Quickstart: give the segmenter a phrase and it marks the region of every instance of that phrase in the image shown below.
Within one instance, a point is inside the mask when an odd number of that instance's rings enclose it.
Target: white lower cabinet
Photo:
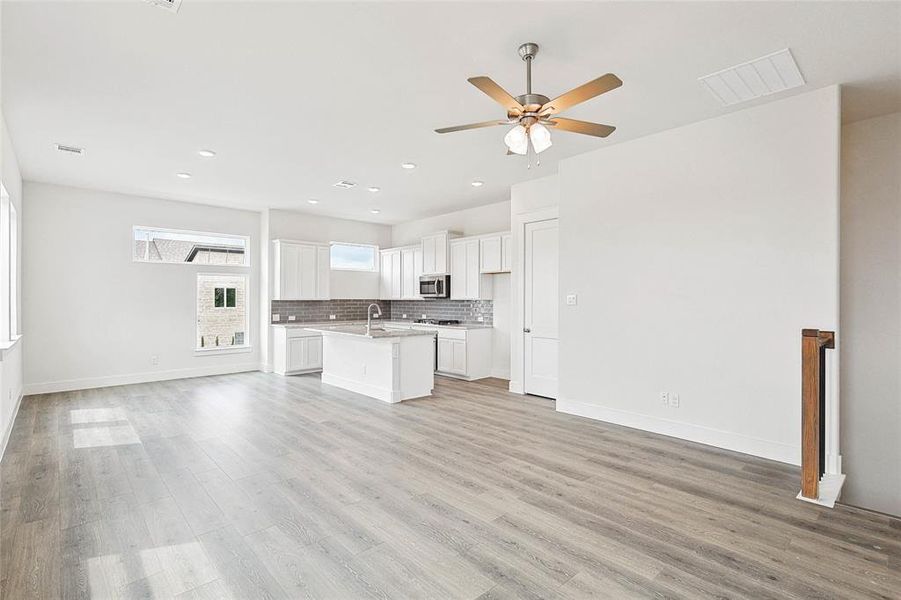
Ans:
[[[438,373],[470,380],[480,379],[490,376],[491,360],[492,328],[465,329],[447,328],[438,328]]]
[[[273,371],[278,374],[285,375],[318,371],[322,369],[322,337],[320,333],[309,331],[301,328],[279,327],[273,327]]]

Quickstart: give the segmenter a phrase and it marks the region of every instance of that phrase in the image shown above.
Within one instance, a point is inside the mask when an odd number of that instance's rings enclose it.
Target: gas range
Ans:
[[[413,321],[420,324],[441,325],[458,325],[462,322],[460,320],[450,319],[417,319]]]

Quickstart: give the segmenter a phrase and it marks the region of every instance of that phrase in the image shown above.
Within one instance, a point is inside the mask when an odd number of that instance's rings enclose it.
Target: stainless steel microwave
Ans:
[[[425,275],[420,277],[419,286],[419,296],[426,298],[448,298],[450,295],[450,275]]]

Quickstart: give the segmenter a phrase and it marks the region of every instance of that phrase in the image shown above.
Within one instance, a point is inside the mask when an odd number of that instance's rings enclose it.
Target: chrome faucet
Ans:
[[[381,318],[382,314],[379,304],[373,303],[368,306],[367,311],[367,334],[371,329],[371,323],[372,307],[375,307],[378,315]]]

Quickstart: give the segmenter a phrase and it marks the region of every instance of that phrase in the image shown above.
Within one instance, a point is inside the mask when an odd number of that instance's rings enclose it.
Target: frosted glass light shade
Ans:
[[[509,150],[515,154],[524,155],[528,152],[528,141],[529,139],[525,128],[521,125],[516,125],[504,136],[504,141]]]
[[[529,135],[533,147],[536,153],[541,153],[552,145],[550,131],[545,126],[540,123],[536,123],[529,128]]]

